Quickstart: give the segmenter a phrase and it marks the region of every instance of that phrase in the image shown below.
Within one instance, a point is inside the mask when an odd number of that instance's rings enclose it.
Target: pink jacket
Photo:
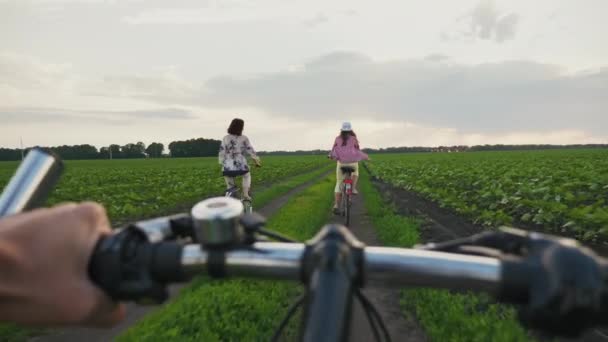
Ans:
[[[333,147],[330,154],[331,158],[336,160],[342,163],[351,163],[358,162],[362,160],[366,160],[369,158],[367,154],[361,151],[359,147],[358,139],[354,136],[350,136],[347,140],[346,145],[343,146],[343,141],[340,135],[335,140]]]

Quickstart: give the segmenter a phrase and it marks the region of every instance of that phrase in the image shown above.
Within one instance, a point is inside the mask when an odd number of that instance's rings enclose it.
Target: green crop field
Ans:
[[[52,204],[67,201],[80,201],[89,200],[99,202],[105,205],[111,218],[121,220],[169,212],[177,205],[191,202],[214,195],[220,195],[225,187],[220,168],[216,158],[174,158],[170,159],[66,161],[66,170],[48,202]],[[252,188],[254,192],[261,187],[268,186],[281,179],[330,165],[325,158],[314,156],[285,157],[277,156],[263,157],[263,167],[252,171],[253,184]],[[4,187],[17,166],[17,162],[0,162],[0,188]]]
[[[377,155],[369,165],[372,173],[382,179],[399,187],[414,191],[485,226],[518,225],[545,230],[558,234],[565,234],[586,241],[596,241],[608,238],[608,150],[551,150],[551,151],[451,153]]]

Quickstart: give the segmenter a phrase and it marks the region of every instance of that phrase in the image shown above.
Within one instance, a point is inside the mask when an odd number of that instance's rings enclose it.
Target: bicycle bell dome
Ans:
[[[243,204],[237,199],[226,197],[217,197],[204,200],[198,203],[192,208],[191,213],[196,237],[199,243],[207,247],[214,247],[219,248],[228,246],[240,242],[244,234],[244,231],[239,221],[244,211]]]

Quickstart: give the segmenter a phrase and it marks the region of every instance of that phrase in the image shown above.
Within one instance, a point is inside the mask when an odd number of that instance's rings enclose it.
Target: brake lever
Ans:
[[[480,255],[492,257],[498,257],[504,254],[519,255],[524,255],[528,237],[528,232],[514,228],[502,227],[497,231],[492,231],[484,232],[467,237],[438,243],[432,243],[415,246],[416,249],[447,252],[451,253],[473,255]]]
[[[505,255],[524,256],[528,255],[531,251],[546,247],[555,244],[565,246],[570,246],[581,247],[580,243],[576,240],[543,233],[532,232],[510,227],[499,227],[499,231],[484,232],[469,237],[438,243],[432,243],[415,246],[416,249],[439,251],[461,254],[472,254],[467,251],[473,251],[474,254],[480,252],[473,247],[478,247],[496,250]]]
[[[239,221],[243,227],[245,232],[245,236],[244,243],[250,245],[258,241],[265,237],[278,241],[283,242],[298,242],[279,233],[265,229],[264,228],[266,224],[266,219],[258,213],[254,212],[244,214]]]

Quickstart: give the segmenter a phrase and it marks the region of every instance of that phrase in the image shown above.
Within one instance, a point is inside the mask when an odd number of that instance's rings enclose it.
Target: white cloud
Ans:
[[[48,63],[32,58],[4,53],[0,55],[0,117],[3,123],[0,136],[0,147],[18,140],[18,133],[26,132],[29,141],[36,144],[91,143],[99,146],[112,142],[125,143],[126,137],[139,137],[146,142],[171,140],[194,136],[220,137],[232,116],[246,116],[248,130],[260,148],[265,150],[326,148],[327,137],[333,138],[342,119],[354,122],[365,146],[481,144],[486,143],[571,143],[606,142],[608,97],[608,69],[590,70],[584,73],[567,74],[558,66],[527,61],[477,64],[462,64],[445,55],[436,54],[417,59],[377,61],[364,54],[348,52],[335,52],[316,58],[285,71],[247,75],[239,74],[214,78],[204,82],[185,79],[180,68],[174,65],[151,68],[149,72],[130,75],[111,75],[97,80],[80,76],[70,64]],[[293,132],[299,132],[297,140],[293,138]]]
[[[329,18],[326,14],[322,13],[319,13],[314,16],[307,19],[303,20],[303,24],[309,27],[316,27],[326,23],[329,22]]]
[[[97,3],[106,4],[115,4],[127,2],[143,2],[146,0],[27,0],[28,3],[36,5],[38,4],[42,5],[49,4],[92,4],[99,4]],[[12,3],[25,2],[19,0],[0,0],[0,3]]]
[[[207,82],[202,92],[193,95],[195,101],[207,107],[229,108],[234,105],[254,107],[276,116],[288,116],[296,118],[334,118],[346,114],[355,118],[377,117],[397,121],[403,120],[441,127],[452,127],[465,131],[497,132],[518,130],[551,131],[573,128],[597,132],[608,126],[608,117],[604,114],[608,105],[608,69],[582,74],[567,75],[557,66],[525,61],[518,61],[472,65],[430,61],[425,59],[378,62],[359,54],[337,53],[321,57],[308,63],[301,68],[286,72],[264,74],[251,77],[219,77]]]
[[[456,25],[449,29],[441,32],[440,37],[443,41],[458,40],[472,40],[470,39],[490,40],[501,43],[515,38],[520,20],[520,15],[516,13],[503,13],[497,7],[494,0],[481,0],[476,7],[463,16],[458,19]],[[467,24],[469,28],[461,25]]]
[[[190,8],[184,9],[157,9],[147,10],[132,16],[127,16],[122,19],[126,22],[133,25],[146,24],[212,24],[238,22],[255,21],[269,20],[278,17],[273,14],[261,14],[250,11],[245,8],[235,8],[228,10],[221,8],[202,8],[194,9]]]
[[[337,52],[317,58],[287,71],[246,76],[229,76],[217,77],[198,85],[182,81],[176,75],[173,79],[129,77],[110,77],[103,81],[97,94],[107,97],[131,97],[167,105],[199,106],[205,108],[255,108],[271,116],[313,120],[337,118],[345,115],[358,119],[374,117],[395,122],[404,121],[437,127],[451,127],[464,132],[486,132],[491,134],[521,130],[540,131],[555,131],[572,129],[598,133],[608,126],[608,117],[604,114],[608,105],[608,69],[576,74],[566,74],[560,67],[528,61],[516,61],[470,65],[454,63],[446,56],[410,60],[376,61],[362,54],[343,52]]]
[[[0,106],[0,116],[4,125],[19,124],[38,122],[42,123],[51,121],[66,122],[78,120],[89,123],[123,124],[140,120],[185,120],[198,118],[190,110],[179,108],[152,108],[136,110],[100,110],[82,109],[78,110],[74,109],[43,107],[23,107],[13,108]]]
[[[495,33],[495,40],[500,43],[515,37],[517,25],[520,19],[519,15],[515,14],[516,13],[512,13],[502,17],[496,22]]]
[[[405,122],[381,121],[367,119],[354,121],[353,125],[357,128],[356,132],[360,136],[364,147],[374,148],[396,146],[422,146],[500,144],[578,144],[608,142],[608,137],[595,136],[581,130],[568,129],[564,130],[546,131],[531,129],[491,134],[485,133],[471,133],[463,132],[453,128],[428,126]]]
[[[0,52],[0,86],[10,87],[23,89],[24,87],[29,89],[36,88],[60,87],[72,80],[67,77],[71,70],[71,64],[64,64],[44,63],[36,59],[26,55],[4,52]]]
[[[260,0],[258,1],[202,1],[193,6],[180,6],[176,4],[172,7],[166,6],[145,9],[123,17],[123,21],[131,25],[173,24],[215,24],[272,21],[299,22],[309,27],[317,26],[329,22],[330,17],[352,17],[358,15],[357,11],[348,7],[352,5],[350,1],[336,1],[328,3],[316,1],[310,2],[287,2],[279,0]]]

